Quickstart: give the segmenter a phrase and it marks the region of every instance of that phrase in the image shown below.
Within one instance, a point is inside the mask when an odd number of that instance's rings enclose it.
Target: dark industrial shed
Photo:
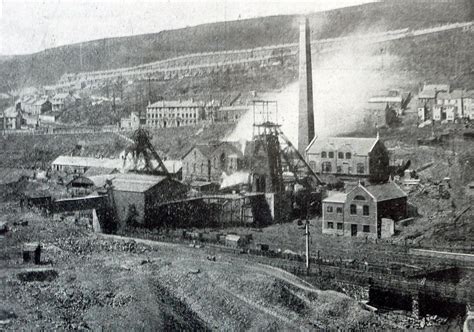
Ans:
[[[185,198],[187,193],[187,187],[178,181],[164,176],[155,176],[132,174],[117,174],[112,181],[112,186],[113,190],[112,201],[115,206],[117,217],[121,227],[126,225],[145,226],[156,224],[158,217],[156,207],[166,202],[179,199]]]

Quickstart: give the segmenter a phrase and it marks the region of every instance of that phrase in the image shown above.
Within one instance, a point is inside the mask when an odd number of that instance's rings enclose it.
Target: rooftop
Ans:
[[[392,182],[387,183],[367,186],[364,188],[371,193],[375,197],[378,202],[399,198],[403,197],[407,197],[407,195],[399,186]]]
[[[346,193],[336,192],[331,193],[331,191],[328,195],[328,197],[323,200],[323,202],[340,203],[345,203],[347,195]]]
[[[93,167],[115,169],[113,168],[122,169],[123,163],[121,159],[97,158],[90,157],[70,156],[60,156],[51,163],[54,165],[62,165],[78,167],[84,167],[89,168]]]
[[[183,107],[199,107],[204,106],[202,102],[197,102],[192,100],[178,101],[180,100],[168,101],[161,100],[163,101],[159,101],[147,106],[147,108],[159,108],[178,107],[176,108]]]
[[[358,155],[368,155],[369,152],[371,152],[376,143],[379,141],[379,137],[373,138],[347,137],[315,137],[308,146],[306,150],[309,153],[319,153],[323,151],[331,151],[346,150]]]
[[[118,174],[112,179],[112,183],[114,190],[120,191],[133,192],[137,192],[142,193],[147,191],[154,186],[166,179],[166,177],[160,176],[141,175],[139,174],[128,173],[126,174]]]

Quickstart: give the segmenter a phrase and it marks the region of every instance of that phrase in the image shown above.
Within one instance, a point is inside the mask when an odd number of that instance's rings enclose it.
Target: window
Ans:
[[[330,229],[334,229],[334,223],[332,222],[328,222],[327,225],[328,228]]]
[[[363,232],[365,233],[369,233],[370,231],[370,226],[368,225],[363,225]]]
[[[334,158],[334,153],[335,152],[331,151],[328,153],[328,157],[330,158]]]
[[[316,162],[314,161],[310,161],[309,164],[310,168],[314,171],[316,171]]]
[[[357,213],[357,208],[355,204],[351,204],[350,207],[350,214],[352,215],[356,215]]]
[[[345,158],[347,159],[351,159],[351,154],[352,153],[348,152],[345,154]]]
[[[365,168],[363,163],[358,163],[357,166],[357,173],[359,174],[363,174],[365,172]]]
[[[327,206],[327,211],[328,213],[332,213],[333,211],[333,207],[331,206]]]
[[[364,216],[368,216],[369,214],[369,207],[368,205],[364,205],[363,208],[363,214]]]
[[[343,212],[343,211],[342,207],[338,207],[337,206],[336,211],[338,214],[342,214]]]
[[[344,159],[344,153],[342,152],[338,152],[338,158],[340,159]]]
[[[327,158],[327,154],[324,150],[321,154],[321,158]]]
[[[330,162],[323,162],[322,165],[322,172],[330,172],[332,171],[332,167]]]
[[[342,230],[343,228],[343,223],[337,223],[337,228],[338,230]]]
[[[354,201],[355,200],[365,201],[367,199],[363,196],[361,195],[357,195],[354,197]]]
[[[337,169],[337,173],[342,173],[342,166],[337,166],[336,169]]]

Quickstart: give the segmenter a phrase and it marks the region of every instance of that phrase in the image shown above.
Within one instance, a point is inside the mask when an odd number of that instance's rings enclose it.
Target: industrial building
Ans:
[[[387,180],[389,175],[389,155],[384,143],[377,137],[375,138],[337,137],[316,137],[309,145],[306,150],[307,161],[313,171],[322,175],[329,174],[334,175],[344,180],[350,180],[355,178],[364,179],[368,179],[374,182],[382,182]]]
[[[113,159],[111,158],[96,158],[92,157],[72,156],[67,156],[63,155],[56,158],[52,163],[51,167],[53,171],[60,171],[68,173],[73,173],[82,174],[86,172],[92,168],[98,168],[112,170],[123,170],[123,160],[120,158]]]
[[[144,226],[152,224],[159,224],[159,218],[158,207],[167,202],[185,198],[187,193],[187,187],[181,183],[168,177],[143,175],[127,173],[128,174],[117,174],[112,180],[112,200],[115,205],[116,214],[120,227],[127,225],[140,225]]]
[[[366,236],[372,238],[377,238],[381,236],[382,223],[382,219],[389,219],[396,221],[403,219],[407,216],[407,194],[393,182],[370,186],[366,186],[359,184],[347,193],[337,192],[324,199],[322,203],[322,232],[326,234],[331,234],[347,236]]]
[[[239,143],[229,142],[212,142],[205,144],[198,144],[191,148],[182,158],[182,174],[184,180],[194,180],[220,183],[223,173],[231,174],[241,169],[243,164],[243,153],[238,147]]]

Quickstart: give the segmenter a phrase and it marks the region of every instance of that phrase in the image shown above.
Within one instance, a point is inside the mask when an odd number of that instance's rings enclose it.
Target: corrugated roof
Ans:
[[[346,149],[357,155],[368,155],[368,153],[372,151],[373,148],[379,139],[377,138],[336,137],[335,137],[315,137],[308,147],[306,152],[313,153],[319,153],[323,151],[337,151],[342,149]]]
[[[407,195],[399,186],[392,182],[381,184],[368,186],[364,187],[375,197],[378,202],[383,201],[404,197],[407,197]]]
[[[154,186],[166,179],[166,177],[160,176],[155,176],[143,175],[127,173],[128,174],[120,174],[113,178],[112,183],[114,190],[120,191],[135,192],[145,192]]]
[[[347,196],[347,194],[346,193],[336,192],[332,192],[334,193],[329,193],[328,197],[323,200],[323,202],[340,203],[345,203]]]

